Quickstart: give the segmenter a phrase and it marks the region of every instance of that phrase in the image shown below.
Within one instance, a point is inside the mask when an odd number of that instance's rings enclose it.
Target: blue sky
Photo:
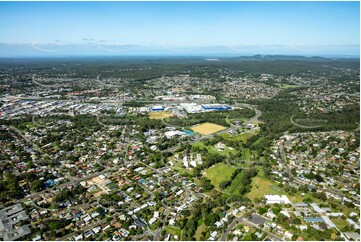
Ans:
[[[0,43],[7,44],[30,44],[49,49],[49,45],[89,45],[116,46],[127,45],[156,46],[184,48],[219,46],[278,46],[291,46],[311,52],[320,45],[329,52],[333,49],[352,48],[359,52],[360,32],[360,2],[0,2]]]

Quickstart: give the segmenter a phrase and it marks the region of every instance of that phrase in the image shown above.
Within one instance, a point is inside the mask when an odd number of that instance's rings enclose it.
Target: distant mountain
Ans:
[[[19,44],[12,44],[0,43],[0,57],[69,57],[80,56],[84,57],[89,56],[181,56],[200,56],[210,58],[218,58],[231,57],[244,60],[302,60],[307,57],[316,59],[324,57],[333,58],[359,57],[360,47],[357,45],[341,46],[307,46],[309,47],[275,45],[263,46],[208,46],[188,47],[166,46],[148,45],[150,46],[134,45],[108,45],[99,43],[95,44],[39,44],[35,43]]]
[[[331,57],[312,56],[308,57],[309,56],[302,56],[284,55],[256,55],[252,56],[242,56],[233,58],[229,58],[227,59],[240,60],[253,60],[253,61],[257,60],[280,61],[284,60],[285,61],[328,61],[338,59],[359,59],[359,57],[337,57],[339,58],[334,57],[330,58]]]

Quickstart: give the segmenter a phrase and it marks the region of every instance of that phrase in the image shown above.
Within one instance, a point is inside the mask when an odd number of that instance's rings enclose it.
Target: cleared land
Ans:
[[[219,125],[211,123],[204,123],[202,124],[196,125],[191,128],[194,131],[198,133],[203,135],[207,135],[215,133],[226,129],[226,127]]]
[[[301,86],[289,84],[280,83],[276,83],[274,84],[281,88],[285,89],[292,88],[297,88],[301,87]]]
[[[226,181],[230,180],[235,168],[232,167],[222,162],[223,163],[218,163],[213,166],[210,168],[206,169],[206,177],[211,180],[211,184],[215,186],[215,187],[219,187],[219,185],[222,181]]]
[[[198,227],[196,231],[195,236],[196,240],[199,241],[201,240],[201,236],[202,232],[206,231],[207,227],[204,223],[202,218],[199,222],[198,220]]]
[[[267,179],[262,177],[257,176],[253,178],[252,183],[252,187],[251,191],[247,194],[247,197],[252,200],[256,198],[264,198],[264,195],[269,194],[287,195],[286,194],[286,193],[283,189],[278,187],[275,183]]]
[[[149,118],[152,119],[161,119],[170,117],[174,116],[174,114],[170,112],[150,112],[149,114]]]
[[[166,230],[166,234],[177,235],[178,237],[179,239],[181,235],[181,231],[182,232],[180,228],[175,227],[171,226],[166,226],[167,227],[164,227],[165,232]]]
[[[331,220],[337,227],[337,228],[341,230],[341,231],[344,230],[344,229],[348,224],[345,220],[341,218],[336,218],[338,219],[331,219]]]
[[[221,134],[222,138],[225,138],[223,139],[232,141],[234,140],[239,141],[243,141],[241,142],[246,143],[248,139],[255,135],[260,131],[256,130],[253,130],[251,131],[245,132],[241,134],[235,135],[231,135],[227,133]]]

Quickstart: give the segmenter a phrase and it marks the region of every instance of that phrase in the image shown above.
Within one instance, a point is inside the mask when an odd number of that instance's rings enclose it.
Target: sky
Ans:
[[[287,52],[286,50],[308,54],[315,54],[319,53],[330,54],[359,55],[360,31],[360,2],[355,2],[0,2],[0,56],[28,54],[35,53],[53,55],[71,53],[75,54],[98,53],[105,52],[114,54],[149,53],[170,53],[179,54],[208,52],[219,53],[225,52],[250,53]]]

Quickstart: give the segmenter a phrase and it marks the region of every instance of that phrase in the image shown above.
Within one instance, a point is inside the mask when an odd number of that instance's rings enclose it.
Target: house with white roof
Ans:
[[[274,195],[270,194],[266,194],[268,195],[265,195],[267,205],[268,204],[274,204],[278,203],[283,204],[289,204],[291,203],[287,196],[285,195],[281,195],[283,196],[272,194]]]

